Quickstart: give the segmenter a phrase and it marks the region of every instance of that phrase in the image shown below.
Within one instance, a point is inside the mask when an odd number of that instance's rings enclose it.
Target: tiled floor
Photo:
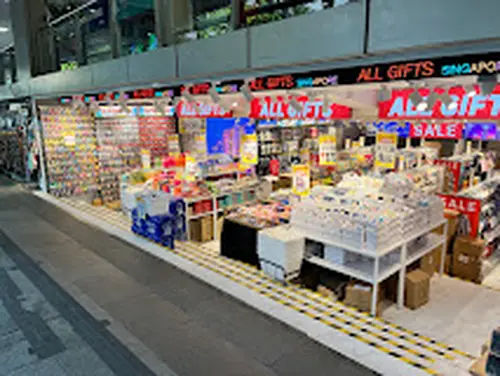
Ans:
[[[470,353],[477,354],[481,345],[476,348],[474,343],[482,343],[487,337],[486,332],[495,320],[489,320],[487,325],[483,326],[481,331],[468,334],[475,337],[475,342],[468,342],[453,336],[451,326],[448,331],[436,330],[436,326],[427,325],[433,320],[424,321],[426,316],[419,316],[420,312],[424,313],[428,310],[416,310],[413,316],[405,314],[407,312],[391,309],[386,316],[391,322],[380,320],[338,303],[329,301],[310,291],[296,286],[283,286],[270,280],[253,267],[236,261],[227,259],[219,256],[216,244],[199,245],[188,242],[176,244],[176,249],[171,252],[207,269],[219,274],[284,306],[292,309],[325,325],[325,331],[333,329],[372,347],[429,374],[465,374],[472,358],[463,350],[467,349]],[[62,204],[105,221],[113,226],[128,231],[130,224],[122,214],[100,207],[96,208],[79,201],[63,199]],[[455,316],[456,310],[446,310],[446,302],[450,297],[443,292],[439,298],[440,285],[447,279],[436,278],[433,283],[434,299],[430,299],[442,310],[434,313],[441,315],[442,325],[450,324],[450,318]],[[478,316],[471,310],[466,317],[472,320]],[[403,327],[396,325],[400,322],[404,323]],[[456,301],[459,305],[464,302]]]
[[[118,368],[109,366],[109,359],[106,355],[101,353],[78,334],[79,328],[86,325],[86,330],[92,326],[92,318],[79,316],[76,320],[76,314],[69,318],[49,301],[42,291],[24,274],[23,269],[37,267],[32,265],[21,265],[8,256],[5,249],[0,245],[0,375],[7,376],[26,376],[30,375],[51,376],[75,376],[82,375],[107,376],[133,374],[127,368],[131,367],[137,371],[132,365],[133,361],[121,364]],[[72,301],[66,299],[65,306],[78,309]],[[140,372],[148,372],[147,368],[143,367]],[[133,358],[128,352],[125,356]],[[121,349],[115,349],[118,353]]]

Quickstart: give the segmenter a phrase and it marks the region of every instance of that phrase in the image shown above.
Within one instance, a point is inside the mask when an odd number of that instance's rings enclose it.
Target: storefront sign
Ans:
[[[309,165],[292,165],[292,192],[297,195],[302,196],[308,196],[310,192],[310,170]]]
[[[462,197],[451,195],[439,195],[443,202],[446,209],[454,210],[459,212],[464,215],[467,220],[466,223],[468,232],[471,237],[476,237],[478,233],[479,220],[480,216],[481,208],[481,201],[479,200]]]
[[[177,115],[182,118],[182,117],[189,118],[207,118],[212,117],[227,118],[232,117],[232,112],[224,110],[222,107],[216,104],[204,103],[189,103],[182,101],[177,105]]]
[[[467,62],[455,64],[443,65],[441,69],[441,74],[444,76],[455,76],[475,74],[493,74],[500,71],[500,61],[492,60],[487,61],[480,61],[471,63]]]
[[[244,134],[241,136],[240,149],[240,158],[242,163],[246,165],[256,165],[258,162],[258,149],[257,136],[254,132],[253,134]]]
[[[352,109],[348,107],[336,104],[331,104],[325,111],[322,100],[311,100],[306,96],[302,96],[295,99],[301,108],[298,109],[289,103],[293,98],[285,99],[280,97],[276,98],[267,97],[263,98],[254,98],[251,103],[250,117],[258,119],[346,119],[351,118],[352,113]]]
[[[453,178],[453,190],[454,192],[458,192],[459,188],[459,184],[461,168],[461,162],[448,160],[441,160],[437,159],[439,160],[434,160],[434,165],[445,166],[446,166],[446,168],[451,174]]]
[[[443,123],[439,124],[428,122],[423,122],[419,123],[411,124],[410,131],[410,137],[415,138],[440,139],[458,139],[462,138],[463,124],[454,122],[450,123]]]
[[[361,68],[358,75],[357,80],[358,83],[365,82],[387,81],[401,79],[414,79],[425,78],[433,76],[435,72],[435,65],[433,61],[429,60],[423,60],[425,61],[420,61],[402,64],[382,65],[377,65],[365,68]]]
[[[451,88],[449,94],[453,105],[444,103],[440,100],[437,100],[433,108],[418,110],[417,108],[418,103],[411,102],[410,95],[415,91],[412,89],[394,91],[391,100],[379,103],[379,118],[402,119],[472,119],[500,119],[500,86],[498,86],[492,95],[483,95],[477,94],[471,97],[466,94],[463,88]],[[430,93],[429,90],[418,90],[425,101]],[[444,89],[436,89],[436,93],[440,94],[444,93]]]
[[[375,166],[380,168],[387,169],[394,169],[396,165],[397,134],[392,133],[384,133],[380,132],[382,133],[377,133],[376,137],[375,160]]]
[[[319,146],[319,165],[326,166],[335,166],[337,158],[336,157],[336,135],[321,135],[318,140]]]

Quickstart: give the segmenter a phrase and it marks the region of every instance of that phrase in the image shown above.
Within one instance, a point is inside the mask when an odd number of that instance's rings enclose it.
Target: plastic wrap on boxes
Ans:
[[[174,236],[163,236],[159,242],[160,243],[164,246],[168,248],[173,249],[175,248],[175,243]]]
[[[185,202],[181,199],[174,199],[169,202],[169,213],[174,216],[181,215],[185,215],[186,213],[186,206]]]
[[[151,217],[161,215],[165,215],[168,211],[168,207],[170,200],[171,196],[161,191],[146,191],[137,199],[138,203],[138,208]]]
[[[176,240],[186,240],[187,236],[186,227],[186,217],[183,215],[178,215],[175,217],[174,224],[174,235]]]

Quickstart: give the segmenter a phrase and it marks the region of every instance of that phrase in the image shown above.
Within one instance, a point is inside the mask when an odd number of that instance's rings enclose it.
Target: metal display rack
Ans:
[[[397,303],[398,307],[402,309],[404,302],[405,278],[407,266],[418,260],[438,247],[442,247],[441,252],[440,275],[444,273],[444,263],[446,252],[446,238],[448,223],[444,219],[431,224],[400,241],[375,251],[371,251],[331,240],[308,231],[306,238],[321,243],[339,248],[345,252],[349,252],[364,256],[371,262],[355,263],[336,263],[317,256],[306,256],[306,260],[321,267],[350,276],[373,285],[372,291],[371,310],[372,315],[376,314],[379,284],[392,275],[399,272],[399,277]],[[388,256],[395,252],[399,253],[397,262],[387,263],[387,258],[394,258]],[[444,225],[443,235],[439,235],[431,231]],[[417,239],[425,236],[424,240],[416,244],[411,244]]]

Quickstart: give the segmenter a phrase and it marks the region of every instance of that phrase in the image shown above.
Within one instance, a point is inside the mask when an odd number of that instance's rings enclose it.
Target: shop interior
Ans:
[[[490,335],[500,313],[500,197],[498,109],[495,104],[474,98],[500,92],[500,87],[474,76],[456,78],[352,85],[337,85],[286,90],[251,91],[247,83],[237,90],[226,87],[183,87],[178,94],[173,90],[143,92],[132,98],[124,92],[37,101],[39,137],[43,146],[42,173],[48,193],[91,212],[113,211],[133,233],[165,247],[165,251],[183,248],[193,250],[188,257],[214,261],[212,268],[223,270],[238,265],[255,278],[266,278],[286,287],[301,286],[323,301],[337,302],[381,318],[475,354]]]

